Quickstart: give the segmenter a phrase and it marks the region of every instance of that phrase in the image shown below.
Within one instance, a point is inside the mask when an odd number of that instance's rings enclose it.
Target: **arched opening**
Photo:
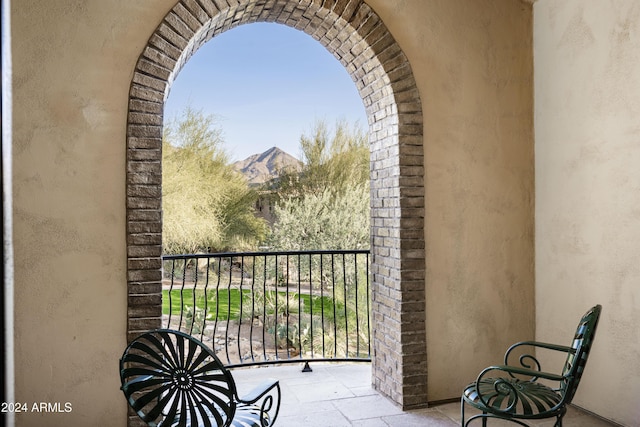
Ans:
[[[161,152],[164,102],[173,79],[192,54],[203,44],[218,34],[239,25],[254,22],[277,22],[303,31],[317,40],[340,61],[352,78],[364,103],[368,119],[371,156],[371,225],[373,340],[373,387],[405,408],[426,406],[427,374],[425,316],[424,190],[423,180],[422,113],[420,98],[408,60],[376,13],[363,0],[340,0],[319,2],[308,0],[231,0],[231,6],[218,0],[182,0],[168,13],[150,38],[137,63],[130,90],[127,132],[127,242],[128,330],[129,338],[160,325],[162,300],[161,288],[162,272]]]
[[[314,133],[316,124],[321,121],[332,131],[337,121],[364,129],[367,120],[362,100],[351,78],[345,69],[327,49],[307,34],[292,27],[273,22],[257,22],[233,28],[212,38],[194,53],[174,80],[164,106],[164,126],[175,122],[189,108],[213,116],[213,125],[221,131],[221,144],[230,162],[242,161],[249,157],[275,147],[301,160],[303,155],[300,138]]]

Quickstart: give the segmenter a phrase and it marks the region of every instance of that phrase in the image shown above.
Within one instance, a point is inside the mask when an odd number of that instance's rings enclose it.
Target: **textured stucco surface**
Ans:
[[[539,0],[534,3],[536,176],[536,322],[533,309],[533,177],[531,4],[515,0],[369,0],[408,58],[420,92],[424,119],[428,390],[430,400],[452,398],[485,365],[498,362],[506,344],[534,336],[546,341],[563,341],[579,316],[590,304],[603,303],[604,312],[594,354],[576,403],[630,426],[640,417],[633,398],[640,393],[638,286],[640,247],[639,163],[640,61],[638,4],[632,0],[607,3]],[[126,287],[125,152],[127,100],[136,60],[159,22],[174,5],[174,0],[51,1],[25,0],[12,2],[14,95],[14,214],[16,310],[16,397],[23,402],[72,402],[71,414],[20,414],[17,426],[81,426],[109,420],[108,425],[125,425],[126,406],[118,387],[117,362],[126,341]]]
[[[575,0],[561,1],[539,0],[534,4],[536,177],[536,264],[537,338],[544,341],[567,342],[571,337],[567,333],[586,309],[597,303],[603,304],[603,312],[593,352],[574,403],[628,426],[637,426],[640,419],[638,400],[640,392],[640,159],[640,3],[634,0],[603,2]]]
[[[125,140],[128,91],[135,63],[148,37],[173,1],[26,1],[12,1],[14,156],[15,319],[16,399],[20,402],[72,403],[71,413],[34,413],[16,414],[17,426],[56,426],[125,425],[126,404],[119,389],[118,361],[126,342],[125,168]]]

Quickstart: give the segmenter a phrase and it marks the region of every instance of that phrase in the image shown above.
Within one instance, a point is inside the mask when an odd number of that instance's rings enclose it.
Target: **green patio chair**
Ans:
[[[264,427],[273,426],[278,415],[280,403],[280,387],[278,381],[268,380],[243,397],[238,397],[235,383],[231,374],[208,347],[194,337],[178,331],[160,329],[143,334],[128,345],[120,361],[121,388],[129,404],[141,419],[152,427]]]
[[[510,421],[523,426],[529,426],[522,421],[556,417],[555,427],[561,427],[563,417],[566,412],[566,407],[573,399],[586,365],[601,311],[601,305],[596,305],[583,316],[578,325],[572,344],[566,346],[530,341],[520,342],[513,345],[506,352],[503,365],[492,366],[481,371],[476,381],[467,386],[463,392],[461,401],[462,427],[467,427],[473,420],[482,419],[482,426],[486,426],[488,418],[496,418]],[[524,348],[530,350],[536,348],[546,349],[566,353],[566,360],[560,373],[542,372],[540,363],[533,354],[523,353]],[[483,413],[472,416],[465,423],[465,403],[479,409]],[[508,363],[517,357],[519,366]]]

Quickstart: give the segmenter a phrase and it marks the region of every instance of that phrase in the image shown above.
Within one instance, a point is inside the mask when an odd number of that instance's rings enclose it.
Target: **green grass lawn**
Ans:
[[[193,307],[194,301],[197,308],[204,310],[208,313],[207,320],[233,320],[240,319],[242,300],[245,302],[244,313],[251,309],[251,290],[242,290],[242,299],[240,289],[227,289],[219,290],[216,297],[216,291],[208,291],[205,299],[205,290],[197,290],[171,290],[171,302],[168,290],[163,290],[162,305],[163,314],[168,314],[171,308],[171,315],[180,315],[180,311],[185,311],[187,306]],[[289,297],[296,296],[294,300],[290,302],[291,306],[290,311],[294,312],[298,310],[298,297],[302,300],[303,312],[309,314],[313,310],[313,315],[319,315],[324,305],[324,315],[328,318],[333,318],[333,299],[329,297],[312,296],[305,294],[298,294],[290,292]],[[271,302],[267,306],[267,313],[272,315],[275,311],[275,291],[267,291],[267,300]],[[280,313],[285,306],[287,299],[286,291],[278,291],[277,298]],[[344,305],[339,303],[336,309],[339,313],[344,311]],[[262,300],[255,302],[261,310]]]

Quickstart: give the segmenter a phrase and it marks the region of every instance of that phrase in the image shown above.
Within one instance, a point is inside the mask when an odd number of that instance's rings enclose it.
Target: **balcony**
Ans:
[[[460,426],[460,402],[435,405],[427,409],[404,411],[372,388],[372,376],[370,363],[371,357],[369,250],[349,251],[264,252],[175,255],[163,257],[163,327],[181,330],[197,337],[216,351],[219,358],[232,369],[240,392],[247,391],[267,378],[280,379],[283,396],[280,418],[277,425],[281,427],[316,426],[364,426],[369,427]],[[614,425],[572,406],[565,418],[565,426],[585,426],[602,427]],[[554,421],[539,421],[534,427],[552,426]],[[267,370],[258,365],[272,365]],[[492,422],[497,425],[506,425],[498,421]]]
[[[282,391],[282,407],[276,427],[350,427],[460,427],[460,408],[459,401],[438,405],[425,409],[403,411],[386,398],[378,394],[371,386],[371,366],[367,363],[319,363],[313,365],[313,372],[301,372],[301,364],[293,365],[271,366],[267,368],[235,368],[233,374],[241,394],[259,383],[266,378],[276,378],[280,380]],[[570,407],[564,419],[564,427],[610,427],[615,425],[574,407]],[[553,420],[540,421],[534,427],[553,427]],[[488,424],[496,427],[514,424],[493,420]]]

